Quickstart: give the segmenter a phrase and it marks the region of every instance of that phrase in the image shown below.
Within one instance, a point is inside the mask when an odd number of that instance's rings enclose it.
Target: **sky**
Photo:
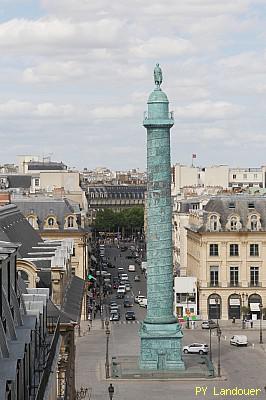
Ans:
[[[171,131],[171,145],[172,163],[191,164],[191,154],[197,154],[195,165],[202,166],[225,164],[235,167],[254,167],[266,164],[266,0],[98,0],[0,0],[0,164],[16,162],[16,155],[28,154],[44,156],[50,155],[54,161],[63,161],[70,167],[93,169],[98,166],[105,166],[113,169],[146,168],[146,131],[142,125],[144,112],[147,108],[147,98],[154,87],[153,70],[156,63],[160,63],[163,73],[162,89],[166,92],[175,117],[175,124]]]

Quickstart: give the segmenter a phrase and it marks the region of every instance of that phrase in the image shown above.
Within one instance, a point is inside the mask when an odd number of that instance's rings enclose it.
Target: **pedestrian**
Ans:
[[[93,316],[94,314],[94,320],[96,317],[97,312],[95,308],[94,312]]]
[[[253,328],[253,320],[251,320],[250,323],[251,328]]]

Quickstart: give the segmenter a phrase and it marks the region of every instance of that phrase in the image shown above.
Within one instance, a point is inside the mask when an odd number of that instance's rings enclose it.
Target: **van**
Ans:
[[[248,342],[247,337],[246,335],[235,335],[230,339],[230,343],[231,345],[240,346],[247,346]]]
[[[131,272],[135,272],[135,265],[129,265],[128,267],[128,271]]]
[[[143,297],[145,298],[139,298],[139,299],[138,303],[140,307],[144,307],[147,308],[147,298]]]

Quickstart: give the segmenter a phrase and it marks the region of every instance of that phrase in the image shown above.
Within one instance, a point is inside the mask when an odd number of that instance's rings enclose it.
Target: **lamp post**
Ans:
[[[260,310],[260,342],[258,343],[263,344],[262,331],[262,312],[263,306],[261,302],[259,306]]]
[[[219,326],[218,319],[218,312],[219,298],[217,297],[215,298],[216,308],[216,320],[217,328]]]
[[[209,326],[209,358],[212,363],[212,333],[211,326]]]
[[[189,293],[186,293],[186,294],[187,310],[186,308],[187,312],[186,311],[187,316],[187,321],[186,326],[187,324],[187,329],[189,329],[189,310],[188,306],[189,298]]]
[[[245,329],[245,317],[244,312],[245,300],[248,300],[248,293],[244,294],[246,293],[242,293],[241,295],[242,299],[242,329]]]
[[[109,322],[108,320],[105,321],[106,331],[105,329],[106,337],[106,358],[105,365],[106,375],[106,379],[110,378],[110,373],[109,356],[109,339],[110,335]]]
[[[221,333],[222,333],[219,325],[217,329],[218,343],[218,367],[217,371],[218,373],[218,377],[221,377]]]

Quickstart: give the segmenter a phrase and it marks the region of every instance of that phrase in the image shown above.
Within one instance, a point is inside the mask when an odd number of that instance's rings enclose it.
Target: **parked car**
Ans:
[[[124,252],[128,249],[127,246],[121,246],[120,248],[121,252]]]
[[[108,261],[108,265],[107,263],[108,268],[115,268],[115,265],[109,262]]]
[[[126,311],[125,315],[125,319],[128,320],[134,320],[136,319],[134,311],[130,310],[129,310],[127,311]]]
[[[230,339],[230,343],[231,345],[240,346],[247,346],[248,344],[248,340],[246,335],[235,335]]]
[[[183,353],[186,354],[191,353],[204,354],[208,354],[209,349],[207,344],[194,343],[183,347]]]
[[[128,267],[128,271],[131,272],[135,272],[135,268],[136,270],[135,265],[131,264],[133,265],[129,265]]]
[[[140,258],[136,258],[135,260],[135,264],[136,263],[140,265],[141,263],[141,259]]]
[[[139,275],[135,275],[134,280],[135,282],[139,282],[140,280],[140,279]]]
[[[207,321],[203,321],[201,325],[202,329],[213,329],[217,328],[217,325],[215,321],[211,320],[205,320]]]

